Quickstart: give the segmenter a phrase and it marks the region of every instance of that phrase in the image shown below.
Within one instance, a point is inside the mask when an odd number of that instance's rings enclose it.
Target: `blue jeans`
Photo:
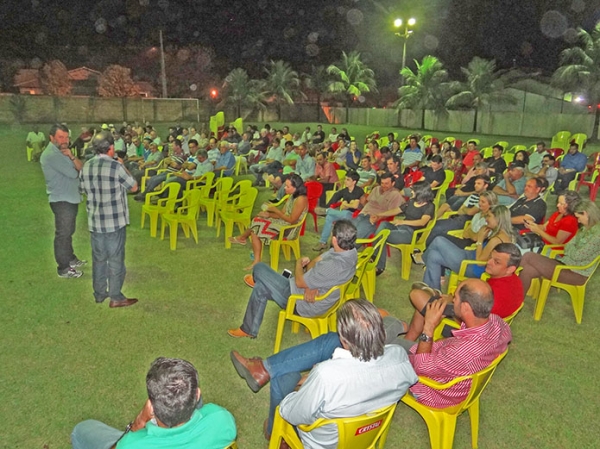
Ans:
[[[357,229],[357,239],[369,238],[370,235],[375,233],[376,230],[376,226],[370,222],[370,216],[363,214],[359,214],[353,221]]]
[[[264,182],[262,176],[262,175],[268,168],[268,164],[256,164],[252,165],[249,167],[249,171],[255,176],[258,183],[261,184]]]
[[[398,226],[394,225],[390,222],[382,222],[378,227],[375,234],[379,233],[381,230],[388,229],[391,231],[387,239],[387,242],[393,244],[410,244],[415,230],[411,226],[402,225]],[[383,248],[378,262],[377,269],[385,269],[387,257],[387,248]]]
[[[94,295],[96,302],[102,302],[108,297],[114,301],[122,301],[126,299],[121,290],[124,282],[126,271],[124,260],[125,256],[126,226],[114,232],[106,233],[90,232],[91,239],[93,266],[93,285]]]
[[[145,194],[154,191],[157,186],[166,181],[168,173],[166,172],[165,172],[151,177],[147,182],[146,185],[146,189],[143,193]]]
[[[54,253],[57,266],[57,270],[59,274],[66,272],[70,267],[70,262],[76,259],[72,245],[72,237],[76,228],[76,218],[78,211],[78,205],[63,201],[61,202],[51,202],[50,206],[54,215],[55,219]]]
[[[434,239],[438,236],[442,236],[446,235],[449,231],[454,230],[463,229],[465,224],[471,217],[467,215],[454,215],[447,219],[437,221],[430,234],[426,241],[426,248],[428,248],[432,243]]]
[[[113,428],[99,421],[93,420],[86,420],[76,425],[71,435],[72,449],[110,449],[120,438],[125,431]]]
[[[449,198],[448,198],[446,202],[447,202],[453,211],[457,211],[462,205],[466,200],[469,196],[453,196]]]
[[[465,250],[458,247],[443,236],[438,236],[434,240],[429,248],[424,252],[423,257],[426,267],[423,282],[432,288],[441,289],[441,284],[440,279],[445,266],[458,274],[462,260],[475,260],[475,251],[471,250]],[[473,273],[471,268],[466,272],[467,276],[472,277]]]
[[[263,319],[268,299],[270,299],[277,303],[281,308],[285,308],[291,293],[289,279],[276,272],[267,265],[263,263],[257,263],[253,269],[253,277],[255,284],[248,303],[241,329],[246,333],[255,337],[257,336]]]
[[[294,390],[301,377],[301,372],[311,370],[314,365],[323,361],[330,359],[335,349],[342,347],[339,337],[337,333],[330,332],[305,343],[284,350],[267,358],[263,363],[270,376],[270,405],[268,421],[268,428],[267,433],[271,433],[274,416],[276,408],[285,397]]]
[[[320,243],[326,244],[332,231],[333,225],[336,221],[345,219],[350,220],[352,217],[353,212],[347,210],[343,210],[328,208],[326,214],[325,224],[323,225],[322,232],[320,239]]]

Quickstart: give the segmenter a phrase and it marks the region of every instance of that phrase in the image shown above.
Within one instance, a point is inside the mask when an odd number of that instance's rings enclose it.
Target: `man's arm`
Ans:
[[[419,340],[417,348],[416,354],[431,353],[433,345],[433,334],[435,329],[442,319],[444,310],[447,304],[445,300],[439,299],[427,304],[426,309],[425,320],[422,333],[432,338],[427,342]]]

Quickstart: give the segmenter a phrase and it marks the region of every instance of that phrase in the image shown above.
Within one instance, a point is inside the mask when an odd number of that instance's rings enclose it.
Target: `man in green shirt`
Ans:
[[[79,423],[72,432],[71,439],[73,449],[140,449],[144,448],[163,449],[223,449],[236,439],[236,427],[234,418],[226,409],[214,404],[203,405],[197,371],[191,363],[184,360],[160,357],[153,362],[146,377],[146,383],[148,398],[137,418],[129,424],[124,432],[110,427],[99,421],[89,420]]]

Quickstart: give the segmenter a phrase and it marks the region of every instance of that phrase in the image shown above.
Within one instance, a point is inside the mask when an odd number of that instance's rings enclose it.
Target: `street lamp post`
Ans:
[[[409,18],[407,22],[403,25],[403,19],[397,18],[394,22],[394,26],[400,30],[394,34],[403,39],[402,65],[401,69],[404,69],[406,62],[406,48],[408,39],[414,31],[410,28],[416,24],[416,20],[413,18]]]

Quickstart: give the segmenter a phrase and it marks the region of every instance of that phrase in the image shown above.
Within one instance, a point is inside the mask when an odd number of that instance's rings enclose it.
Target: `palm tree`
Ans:
[[[398,89],[399,98],[395,104],[398,109],[420,109],[422,112],[422,127],[425,128],[425,110],[430,109],[437,111],[445,111],[445,102],[450,93],[450,83],[447,82],[448,74],[443,65],[435,56],[424,56],[420,63],[415,60],[416,66],[416,70],[414,71],[408,67],[403,68],[400,73],[404,79],[404,85]]]
[[[342,59],[335,65],[331,65],[327,68],[327,72],[338,79],[329,83],[329,91],[333,93],[342,94],[346,96],[346,122],[348,121],[349,107],[353,99],[371,91],[377,92],[374,72],[361,60],[361,53],[354,51],[347,54],[342,51]]]
[[[305,76],[304,83],[306,88],[316,93],[317,97],[317,121],[319,121],[321,109],[321,101],[325,93],[328,92],[331,81],[327,69],[323,66],[312,66],[311,73]]]
[[[517,71],[496,70],[496,64],[495,60],[486,60],[475,56],[469,63],[467,68],[462,67],[461,70],[466,78],[466,82],[456,82],[452,83],[452,88],[458,92],[448,99],[446,107],[450,109],[459,109],[463,108],[474,109],[475,112],[473,126],[473,132],[477,132],[478,116],[478,112],[482,106],[493,104],[515,104],[518,100],[505,89],[517,80],[524,76]]]
[[[265,82],[266,93],[276,102],[278,120],[281,120],[281,103],[294,104],[294,97],[298,95],[305,97],[304,93],[300,89],[300,79],[297,72],[291,68],[290,64],[281,60],[275,61],[271,60],[269,66],[264,69],[267,75]]]
[[[552,84],[564,90],[580,94],[586,98],[588,104],[591,104],[595,114],[594,124],[591,139],[596,141],[600,120],[600,110],[597,106],[600,102],[600,23],[598,23],[590,34],[581,28],[578,29],[579,45],[563,50],[560,55],[560,66],[553,75]]]
[[[266,98],[264,86],[264,81],[260,80],[254,80],[250,79],[246,70],[237,67],[228,74],[223,85],[223,101],[218,105],[221,107],[225,105],[235,106],[238,118],[242,116],[242,108],[247,107],[253,109],[266,109]]]

